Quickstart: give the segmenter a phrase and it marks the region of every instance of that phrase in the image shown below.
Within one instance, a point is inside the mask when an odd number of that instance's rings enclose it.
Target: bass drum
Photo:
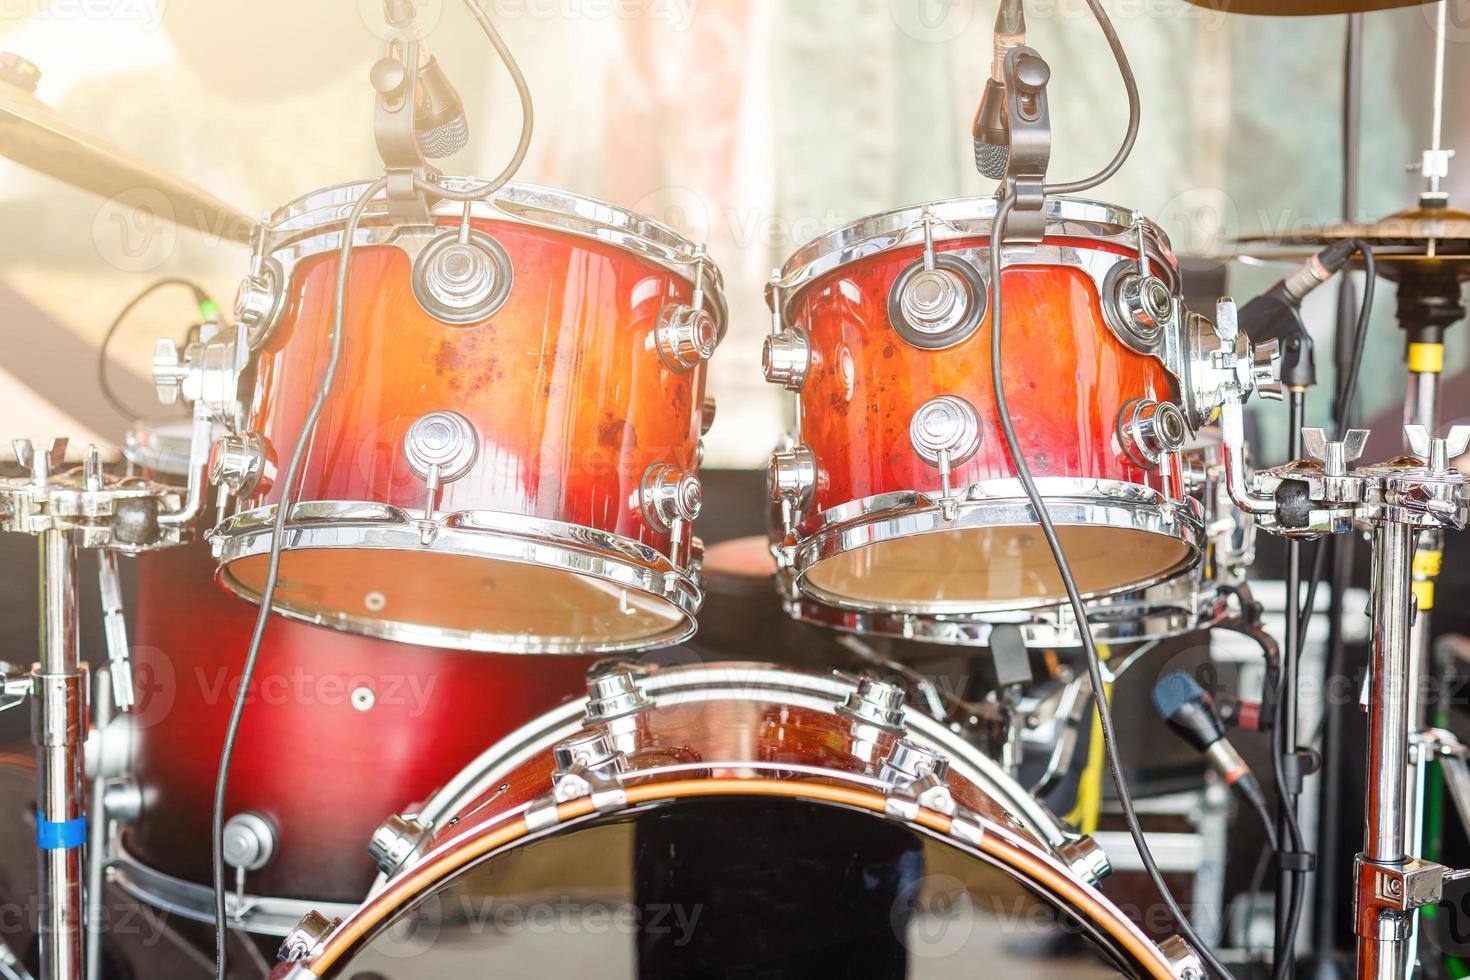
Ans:
[[[1071,834],[992,763],[942,724],[905,707],[900,690],[877,680],[807,674],[759,664],[713,664],[654,669],[607,664],[591,676],[588,700],[564,706],[494,746],[416,812],[391,819],[373,839],[386,876],[366,903],[340,922],[309,915],[286,940],[275,979],[476,977],[513,968],[528,976],[901,976],[971,975],[977,962],[994,976],[1200,976],[1197,958],[1181,941],[1152,942],[1094,887],[1107,862],[1090,840]]]

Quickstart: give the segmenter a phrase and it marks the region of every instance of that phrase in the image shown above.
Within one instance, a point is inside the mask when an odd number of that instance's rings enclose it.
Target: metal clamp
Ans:
[[[314,910],[306,914],[284,939],[278,953],[278,959],[283,962],[297,962],[317,956],[322,952],[326,939],[343,921],[339,918],[329,919]]]
[[[1010,149],[1004,185],[1007,195],[1015,199],[1003,243],[992,243],[994,248],[1007,243],[1040,243],[1046,234],[1045,181],[1051,150],[1051,131],[1046,87],[1050,78],[1050,68],[1034,48],[1022,45],[1009,50],[1004,61],[1007,117],[1010,124]]]
[[[100,548],[97,552],[98,562],[99,592],[103,609],[104,632],[114,703],[119,710],[128,711],[135,705],[135,693],[122,592],[115,552]]]
[[[0,660],[0,711],[12,708],[22,703],[32,690],[33,684],[30,672],[24,671],[12,664]]]

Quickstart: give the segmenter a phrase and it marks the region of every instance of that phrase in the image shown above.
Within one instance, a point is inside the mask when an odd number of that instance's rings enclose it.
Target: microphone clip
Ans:
[[[1004,238],[1005,243],[1039,244],[1045,234],[1045,181],[1051,153],[1052,138],[1047,95],[1050,67],[1032,47],[1023,45],[1010,49],[1004,61],[1006,113],[1009,124],[1009,151],[1004,182],[1004,192],[1015,200]]]
[[[415,124],[415,112],[418,101],[420,42],[414,27],[411,4],[389,5],[390,19],[380,58],[370,69],[370,80],[376,92],[374,112],[374,138],[388,178],[386,196],[390,218],[395,225],[430,225],[429,203],[425,194],[415,187],[415,181],[439,176],[440,172],[427,161],[418,140]],[[396,9],[401,16],[393,16]]]

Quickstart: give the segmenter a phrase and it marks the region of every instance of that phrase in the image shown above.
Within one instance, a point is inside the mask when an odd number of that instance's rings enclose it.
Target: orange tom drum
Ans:
[[[767,380],[798,393],[799,407],[791,446],[771,459],[771,488],[784,516],[774,534],[800,591],[821,603],[856,612],[938,615],[1041,607],[1066,598],[1055,564],[1020,485],[995,412],[990,368],[989,235],[994,199],[958,199],[869,217],[817,239],[793,255],[771,287],[776,321],[763,353]],[[1180,451],[1205,414],[1189,404],[1185,318],[1177,268],[1162,230],[1132,212],[1090,201],[1056,197],[1048,202],[1046,236],[1038,245],[1005,246],[1005,387],[1016,431],[1083,594],[1094,597],[1136,591],[1182,574],[1200,560],[1204,516],[1187,491]]]
[[[368,204],[350,258],[341,367],[312,438],[285,535],[274,607],[290,618],[404,642],[487,651],[539,653],[607,652],[677,643],[691,635],[700,601],[692,523],[700,508],[699,445],[714,408],[705,395],[705,364],[723,332],[725,313],[718,272],[699,247],[654,220],[568,193],[513,182],[471,209],[441,201],[427,226],[394,224],[383,201]],[[277,211],[259,231],[254,271],[242,287],[236,314],[249,329],[254,378],[242,433],[215,447],[217,465],[227,467],[239,491],[212,536],[221,582],[243,597],[259,601],[283,472],[329,355],[340,244],[347,212],[368,186],[365,181],[312,193]]]

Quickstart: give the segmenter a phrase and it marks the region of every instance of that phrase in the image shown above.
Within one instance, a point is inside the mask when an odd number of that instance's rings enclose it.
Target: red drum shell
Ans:
[[[907,344],[890,325],[889,294],[898,275],[923,258],[921,245],[883,249],[839,266],[798,289],[786,302],[786,322],[807,335],[810,347],[809,369],[800,393],[800,439],[815,454],[816,484],[798,527],[797,563],[803,589],[830,603],[866,611],[964,612],[987,608],[1013,609],[1055,602],[1065,594],[1046,543],[1025,513],[951,526],[936,518],[923,527],[874,542],[863,527],[848,534],[832,527],[859,520],[857,503],[887,494],[939,493],[940,473],[914,451],[909,425],[918,407],[938,395],[959,396],[977,412],[980,441],[975,456],[953,469],[951,484],[957,488],[1017,477],[995,409],[990,365],[991,319],[988,308],[977,330],[952,347],[930,351]],[[1133,400],[1179,401],[1178,385],[1163,363],[1122,343],[1105,321],[1098,286],[1085,268],[1027,260],[1025,247],[1017,249],[1003,272],[1004,327],[1002,377],[1019,445],[1045,497],[1066,496],[1056,483],[1092,488],[1099,480],[1132,485],[1160,504],[1185,504],[1183,476],[1177,457],[1168,455],[1160,468],[1144,469],[1127,456],[1118,436],[1120,416]],[[1162,581],[1185,570],[1196,560],[1195,530],[1176,529],[1165,534],[1089,517],[1056,518],[1060,535],[1083,593],[1101,595]],[[935,244],[937,254],[965,255],[988,280],[988,237],[956,237]],[[1042,246],[1123,257],[1137,254],[1119,244],[1082,237],[1047,237]],[[886,505],[877,502],[869,515],[881,519]],[[1004,496],[1023,499],[1016,484]],[[828,543],[809,543],[824,533]]]
[[[283,615],[408,642],[505,652],[591,653],[674,643],[692,634],[699,593],[689,572],[692,534],[682,521],[676,534],[649,521],[640,491],[651,468],[662,464],[683,475],[696,472],[705,392],[705,365],[678,372],[662,357],[655,329],[666,307],[693,302],[692,276],[621,245],[544,226],[484,216],[473,227],[504,247],[514,271],[508,298],[487,320],[465,326],[441,322],[419,305],[412,283],[413,262],[403,249],[375,238],[355,247],[350,262],[340,367],[304,464],[296,501],[337,509],[335,523],[312,542],[293,534],[287,544],[274,603]],[[339,253],[317,239],[304,246],[292,239],[277,254],[303,255],[290,270],[282,317],[260,349],[247,426],[264,437],[266,479],[236,507],[235,522],[224,527],[221,581],[244,596],[257,599],[265,576],[265,537],[261,529],[329,356]],[[451,516],[429,544],[407,520],[426,505],[425,481],[410,468],[402,440],[414,420],[436,410],[459,413],[478,433],[479,454],[465,474],[442,487],[435,514]],[[317,231],[341,231],[339,210]],[[363,227],[378,235],[384,218],[375,214]],[[706,305],[717,288],[717,273],[709,272]],[[459,218],[438,218],[447,234]]]
[[[589,659],[501,657],[396,644],[274,618],[268,627],[236,745],[225,812],[227,817],[248,810],[263,814],[278,828],[279,848],[269,865],[246,876],[247,893],[339,903],[362,899],[377,872],[367,850],[368,839],[386,817],[424,799],[490,743],[580,690]],[[202,543],[140,556],[133,654],[141,703],[124,720],[134,733],[133,771],[143,792],[143,812],[122,834],[129,854],[155,870],[200,884],[210,881],[209,833],[214,785],[225,728],[257,610],[213,585],[212,564]],[[375,701],[367,711],[353,706],[352,691],[371,687]]]

